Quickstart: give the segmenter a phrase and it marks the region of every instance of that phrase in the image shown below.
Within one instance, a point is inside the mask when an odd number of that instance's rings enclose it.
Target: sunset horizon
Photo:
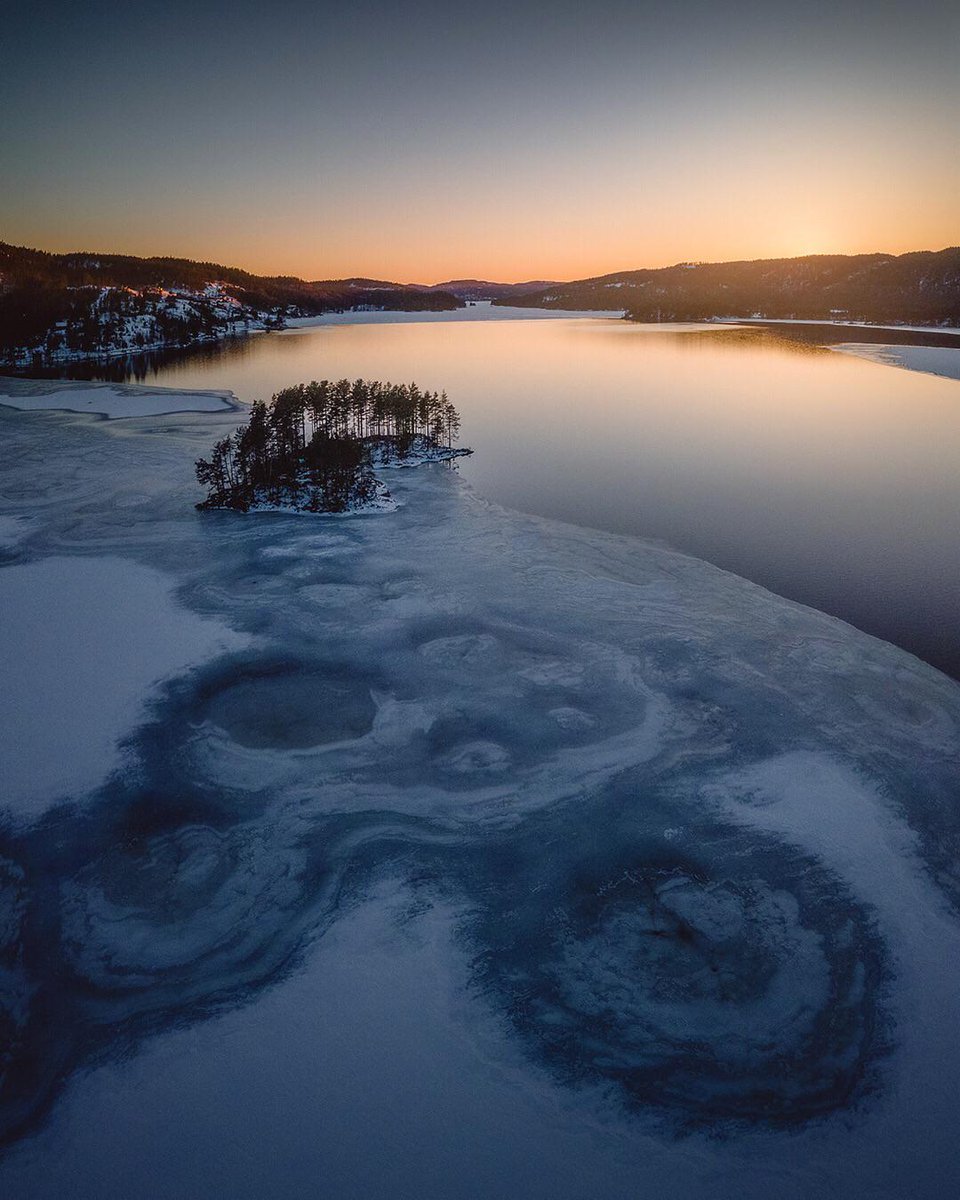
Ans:
[[[420,0],[400,11],[374,0],[357,7],[307,6],[288,0],[277,10],[235,0],[227,22],[211,7],[177,0],[160,8],[141,5],[116,22],[112,0],[51,5],[39,19],[19,4],[6,17],[7,66],[0,81],[0,160],[17,185],[0,195],[0,237],[11,243],[64,252],[83,249],[242,264],[249,272],[317,279],[357,275],[414,282],[465,277],[572,280],[629,268],[836,253],[900,252],[960,242],[956,201],[960,186],[953,117],[960,107],[955,55],[960,19],[951,5],[936,3],[912,21],[898,2],[872,6],[867,21],[856,4],[819,11],[752,1],[727,11],[697,0],[680,21],[658,6],[616,0],[595,16],[574,4],[494,3],[476,11]]]
[[[0,1197],[23,1200],[943,1200],[960,1195],[960,11],[958,0],[595,0],[8,0],[0,28]]]

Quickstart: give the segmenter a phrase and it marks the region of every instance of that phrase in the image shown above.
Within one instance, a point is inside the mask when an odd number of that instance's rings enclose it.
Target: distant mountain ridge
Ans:
[[[630,318],[643,322],[699,320],[724,317],[748,317],[960,325],[960,246],[936,251],[921,251],[902,254],[824,255],[718,263],[686,262],[663,268],[625,271],[537,289],[510,297],[510,305],[566,309],[625,310]]]
[[[0,293],[23,287],[75,288],[79,287],[184,288],[200,291],[213,281],[224,284],[240,301],[261,309],[291,306],[322,312],[332,308],[383,300],[385,291],[398,307],[418,306],[428,309],[461,307],[456,297],[440,288],[427,289],[393,282],[359,278],[309,281],[293,276],[259,276],[233,266],[164,256],[144,258],[134,256],[83,252],[54,254],[0,242]]]
[[[505,301],[515,296],[525,295],[558,286],[555,281],[539,280],[509,284],[474,279],[459,279],[431,285],[411,285],[428,291],[449,293],[465,301],[499,300]]]

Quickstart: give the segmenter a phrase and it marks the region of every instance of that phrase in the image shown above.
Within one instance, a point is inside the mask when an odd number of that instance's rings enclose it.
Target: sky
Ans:
[[[174,255],[313,279],[358,275],[425,284],[464,276],[501,280],[568,279],[681,261],[942,248],[960,242],[960,5],[950,0],[729,3],[607,2],[328,0],[93,0],[3,1],[0,14],[0,240],[47,249]]]

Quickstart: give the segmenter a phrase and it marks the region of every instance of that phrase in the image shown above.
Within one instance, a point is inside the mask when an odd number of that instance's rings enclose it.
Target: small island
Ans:
[[[321,513],[338,513],[392,507],[390,495],[373,468],[413,466],[428,462],[448,461],[472,451],[454,446],[460,430],[460,415],[444,393],[430,392],[412,384],[345,379],[316,381],[287,388],[274,395],[270,403],[255,402],[248,423],[214,444],[210,459],[200,458],[196,464],[197,481],[209,491],[197,509],[229,509],[242,512],[270,510]]]

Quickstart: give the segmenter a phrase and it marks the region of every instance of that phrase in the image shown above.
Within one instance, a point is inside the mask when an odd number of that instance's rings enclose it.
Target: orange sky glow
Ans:
[[[855,4],[803,10],[777,0],[725,9],[692,0],[682,17],[661,5],[608,2],[592,13],[575,4],[491,3],[481,12],[420,0],[405,9],[297,6],[298,23],[282,23],[263,6],[236,0],[227,23],[198,6],[173,0],[118,23],[105,3],[90,6],[81,21],[71,6],[45,25],[25,16],[6,31],[13,52],[0,81],[1,240],[53,251],[81,250],[179,256],[312,279],[363,276],[424,284],[462,277],[563,280],[677,262],[942,248],[960,242],[960,165],[954,125],[960,106],[960,16],[953,5],[932,3],[919,23],[896,0],[873,7],[868,22]],[[115,70],[127,58],[139,65],[133,74]]]

